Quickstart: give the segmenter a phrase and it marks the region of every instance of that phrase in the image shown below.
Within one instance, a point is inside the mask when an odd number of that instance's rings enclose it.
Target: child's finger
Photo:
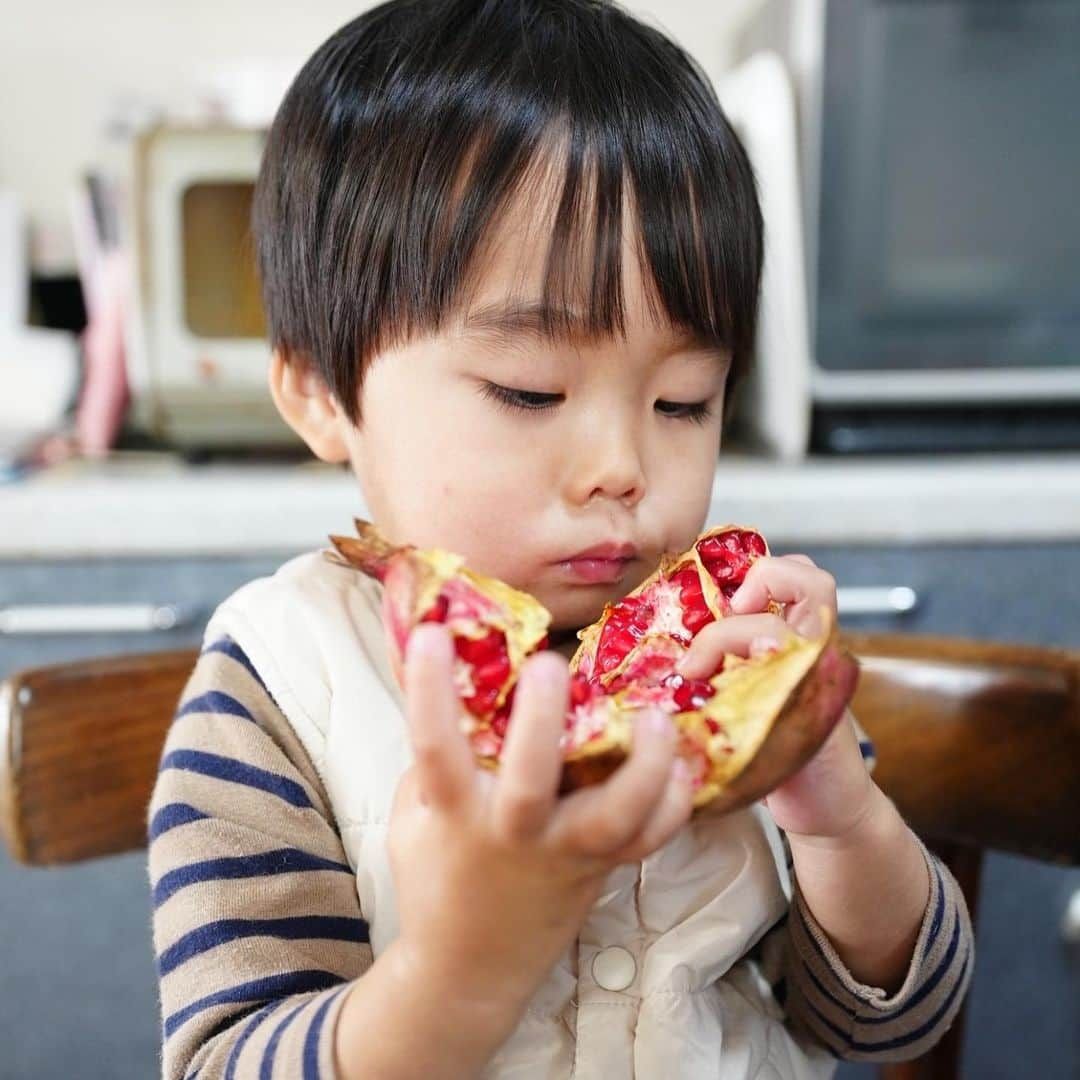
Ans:
[[[670,771],[668,781],[661,799],[639,834],[617,856],[618,862],[631,862],[641,860],[664,845],[688,821],[693,809],[693,789],[689,768],[682,759],[676,758]]]
[[[836,581],[831,575],[808,560],[785,558],[764,557],[755,561],[749,570],[743,583],[731,598],[731,610],[738,615],[766,610],[770,601],[785,605],[797,605],[797,610],[786,611],[787,621],[799,633],[811,635],[821,632],[819,612],[822,605],[836,611]]]
[[[512,715],[500,760],[499,774],[493,798],[492,817],[496,829],[506,838],[520,838],[538,833],[547,823],[556,799],[562,764],[560,737],[564,729],[569,690],[569,670],[565,659],[553,652],[545,652],[530,658],[524,665],[516,688]]]
[[[407,644],[405,670],[406,718],[422,798],[430,804],[448,808],[460,802],[473,787],[475,772],[471,754],[459,728],[460,704],[453,682],[453,650],[449,633],[445,628],[434,624],[423,624],[413,629]]]
[[[553,835],[556,841],[586,856],[609,856],[625,846],[640,833],[662,798],[673,762],[675,739],[675,730],[670,718],[660,710],[648,709],[636,717],[631,754],[606,781],[573,793],[562,803]]]
[[[726,654],[753,655],[758,652],[778,647],[793,635],[791,629],[779,616],[768,613],[734,616],[712,622],[703,627],[695,637],[686,653],[677,662],[676,671],[687,678],[697,679],[710,677],[715,673],[721,658]]]

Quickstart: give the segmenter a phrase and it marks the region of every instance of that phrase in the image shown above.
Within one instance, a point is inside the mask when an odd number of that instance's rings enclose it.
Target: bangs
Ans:
[[[255,223],[270,334],[274,346],[308,358],[326,379],[351,420],[358,422],[359,387],[366,364],[380,352],[442,327],[465,306],[483,271],[485,253],[515,200],[549,231],[537,330],[551,339],[615,337],[625,332],[622,260],[627,249],[637,258],[652,318],[732,356],[732,379],[739,379],[752,354],[761,266],[761,219],[750,165],[705,76],[678,46],[612,5],[584,0],[533,4],[442,2],[377,7],[332,37],[298,75],[272,127],[256,194]],[[328,86],[334,86],[336,107],[327,109]],[[288,274],[289,258],[306,272]],[[390,45],[417,40],[412,51]]]

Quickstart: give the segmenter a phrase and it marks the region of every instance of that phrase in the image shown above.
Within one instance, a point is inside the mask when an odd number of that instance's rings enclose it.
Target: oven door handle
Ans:
[[[194,621],[194,612],[175,604],[131,603],[127,604],[44,604],[16,605],[0,608],[0,635],[132,633],[155,633],[189,626]]]
[[[842,586],[837,589],[838,612],[840,616],[865,615],[901,615],[912,611],[918,606],[919,598],[915,590],[907,586],[886,586],[870,587]]]

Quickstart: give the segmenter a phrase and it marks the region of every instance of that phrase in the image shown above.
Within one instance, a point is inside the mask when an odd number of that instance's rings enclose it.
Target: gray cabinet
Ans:
[[[83,1080],[146,1078],[158,1074],[158,1015],[150,929],[149,891],[143,852],[68,868],[27,870],[0,858],[0,1080],[77,1077]],[[1080,981],[1061,944],[1058,927],[1066,899],[1080,884],[1080,874],[1004,856],[991,856],[985,871],[983,905],[979,920],[980,947],[965,1050],[965,1074],[972,1077],[1066,1077],[1076,1071],[1074,1026]],[[919,607],[903,617],[845,618],[846,625],[1080,647],[1080,545],[1026,545],[1022,546],[801,549],[835,574],[841,586],[909,585],[919,595]],[[272,571],[287,555],[247,559],[65,561],[53,563],[0,563],[0,605],[46,603],[171,603],[190,613],[192,623],[176,630],[154,633],[0,637],[0,677],[20,667],[120,652],[195,646],[212,607],[242,582]],[[839,1075],[849,1080],[872,1075],[872,1069],[844,1065]]]

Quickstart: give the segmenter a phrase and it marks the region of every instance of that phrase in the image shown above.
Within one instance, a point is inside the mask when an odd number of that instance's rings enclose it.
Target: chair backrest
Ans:
[[[861,676],[852,709],[876,745],[878,761],[875,778],[914,829],[945,859],[963,888],[974,917],[977,905],[982,850],[992,848],[1073,865],[1080,863],[1080,826],[1076,810],[1080,779],[1080,652],[952,639],[879,634],[845,634],[844,643],[861,661]],[[145,843],[145,818],[166,731],[197,654],[192,650],[77,662],[23,671],[0,684],[0,831],[13,857],[32,866],[72,862],[137,848]],[[891,1080],[957,1076],[962,1036],[962,1016],[927,1056],[881,1070]]]
[[[30,865],[69,863],[139,848],[146,843],[146,814],[165,735],[197,655],[192,650],[79,661],[21,671],[0,684],[0,832],[13,858]]]
[[[1062,864],[1080,864],[1080,818],[1077,811],[1080,788],[1080,652],[948,638],[874,634],[846,634],[844,643],[860,659],[860,681],[852,709],[875,743],[878,759],[875,778],[917,833],[932,840],[955,845],[1000,850]]]

